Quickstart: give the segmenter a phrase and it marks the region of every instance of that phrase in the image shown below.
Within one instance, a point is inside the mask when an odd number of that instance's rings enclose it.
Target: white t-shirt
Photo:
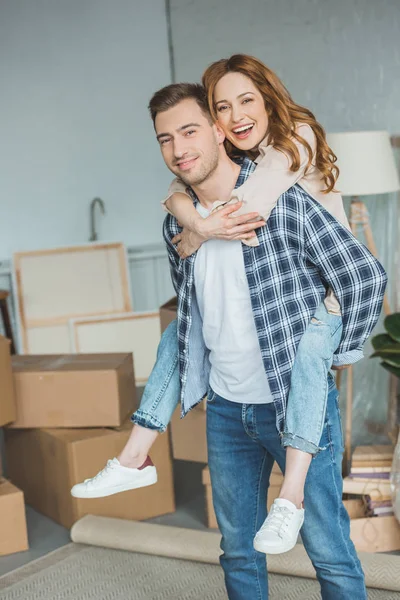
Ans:
[[[217,394],[228,400],[239,403],[264,404],[273,401],[268,381],[263,364],[252,309],[242,250],[241,241],[208,240],[198,250],[195,262],[194,277],[197,301],[203,322],[203,334],[206,347],[210,350],[211,371],[210,376],[210,385]],[[210,212],[199,203],[196,208],[204,219]]]

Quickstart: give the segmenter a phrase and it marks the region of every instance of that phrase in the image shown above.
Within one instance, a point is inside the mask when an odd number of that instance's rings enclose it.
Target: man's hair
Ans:
[[[174,107],[182,101],[188,99],[194,99],[208,120],[213,123],[211,115],[209,110],[205,88],[201,84],[193,83],[178,83],[176,84],[171,84],[162,88],[153,95],[149,104],[149,110],[154,125],[157,114],[168,110]]]

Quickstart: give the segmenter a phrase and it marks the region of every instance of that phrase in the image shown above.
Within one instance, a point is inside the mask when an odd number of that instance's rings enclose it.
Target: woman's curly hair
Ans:
[[[228,73],[235,72],[241,73],[250,79],[263,96],[269,120],[268,133],[268,143],[288,155],[291,161],[291,171],[296,172],[300,167],[300,157],[298,149],[293,141],[293,137],[306,147],[309,157],[306,173],[312,163],[319,170],[326,187],[324,194],[333,191],[339,174],[339,170],[336,164],[337,158],[327,143],[325,131],[315,118],[311,111],[295,103],[288,91],[276,74],[259,60],[249,55],[237,54],[227,59],[222,59],[211,64],[203,74],[202,82],[206,90],[210,111],[214,120],[218,120],[213,98],[216,85],[221,78]],[[296,131],[297,127],[302,124],[308,124],[312,129],[316,139],[316,150],[314,158],[311,146]],[[233,155],[236,149],[227,139],[225,143],[228,154]]]

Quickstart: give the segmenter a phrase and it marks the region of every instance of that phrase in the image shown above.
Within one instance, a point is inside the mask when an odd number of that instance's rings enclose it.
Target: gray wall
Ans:
[[[160,242],[163,215],[158,205],[171,178],[161,159],[147,111],[148,100],[155,90],[170,82],[169,60],[164,0],[147,0],[143,2],[126,0],[0,0],[0,205],[0,259],[10,257],[13,251],[74,244],[87,241],[89,236],[88,207],[93,196],[101,196],[107,204],[107,215],[99,221],[100,240],[121,240],[130,245]]]
[[[0,5],[0,140],[0,260],[10,258],[12,251],[81,243],[89,238],[88,206],[91,199],[98,194],[107,202],[107,216],[99,220],[100,240],[121,240],[131,246],[162,243],[160,230],[163,217],[158,205],[171,178],[160,157],[146,108],[151,92],[170,82],[165,0],[34,0],[1,0]],[[383,128],[398,134],[400,127],[400,0],[295,0],[218,0],[170,0],[176,80],[197,80],[208,63],[237,51],[256,55],[277,71],[297,101],[310,107],[328,131]]]
[[[328,131],[383,129],[393,133],[400,133],[400,0],[258,0],[202,0],[197,2],[190,0],[171,0],[172,31],[177,80],[198,80],[208,63],[237,52],[252,54],[261,59],[280,76],[296,101],[310,108]]]
[[[200,0],[171,0],[171,18],[176,76],[176,80],[199,80],[204,69],[211,62],[235,53],[248,53],[256,56],[277,72],[297,102],[310,108],[327,131],[341,131],[383,129],[393,134],[400,134],[400,0],[262,0]],[[367,360],[373,351],[369,341],[364,348],[366,358],[354,368],[353,421],[353,444],[387,442],[386,436],[377,434],[377,429],[386,422],[389,377],[376,360]],[[394,250],[398,244],[398,219],[400,214],[398,196],[391,194],[386,196],[366,198],[379,255],[390,276],[389,295],[393,311],[395,308],[394,283],[399,276],[393,261]],[[343,377],[341,408],[346,409],[346,372]],[[382,318],[375,332],[382,330]]]

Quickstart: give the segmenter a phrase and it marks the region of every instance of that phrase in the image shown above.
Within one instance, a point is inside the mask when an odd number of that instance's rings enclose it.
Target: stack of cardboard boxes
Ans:
[[[5,433],[8,478],[24,492],[26,502],[40,512],[68,528],[78,519],[86,514],[141,520],[175,511],[172,464],[168,435],[160,435],[152,450],[152,457],[158,468],[159,479],[156,485],[105,498],[86,500],[74,498],[69,493],[73,485],[95,475],[110,459],[119,454],[128,439],[131,429],[130,416],[136,407],[136,394],[132,353],[125,354],[29,355],[13,356],[8,372],[14,386],[14,413],[7,417],[8,424]]]
[[[206,398],[197,406],[186,415],[184,419],[180,419],[180,405],[176,410],[171,421],[171,437],[173,458],[205,464],[202,475],[202,480],[205,492],[205,499],[208,528],[218,528],[212,502],[212,495],[209,469],[207,465],[208,460],[207,451],[206,428]],[[268,491],[268,509],[278,495],[283,479],[282,473],[276,463],[274,463]],[[176,297],[160,307],[161,328],[163,332],[171,321],[176,318],[177,304]]]
[[[3,469],[0,454],[0,556],[26,550],[28,546],[27,530],[25,513],[24,498],[22,491],[3,477]],[[0,335],[0,427],[8,424],[16,418],[16,412],[14,386],[11,366],[10,341]]]
[[[356,447],[353,453],[350,474],[343,480],[343,491],[352,497],[344,501],[351,519],[351,537],[358,551],[375,552],[400,551],[400,526],[394,514],[390,481],[394,448],[389,445],[366,446]]]

